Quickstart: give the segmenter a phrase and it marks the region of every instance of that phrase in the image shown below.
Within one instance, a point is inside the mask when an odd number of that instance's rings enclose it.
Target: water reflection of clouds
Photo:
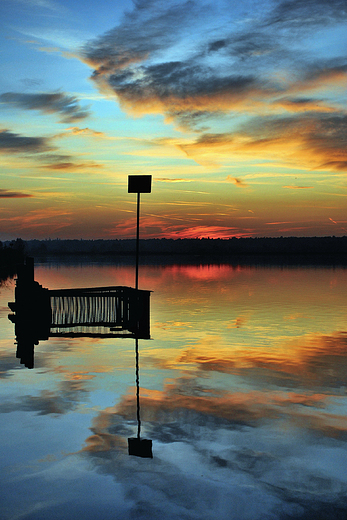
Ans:
[[[304,430],[312,430],[319,434],[341,438],[347,437],[347,420],[343,406],[338,413],[339,403],[343,404],[343,398],[335,397],[333,402],[325,394],[307,394],[294,391],[262,391],[250,390],[228,392],[209,389],[193,380],[182,379],[167,385],[163,392],[143,390],[141,398],[142,417],[144,422],[153,425],[156,429],[166,424],[180,424],[183,416],[190,424],[208,422],[231,427],[242,426],[258,427],[270,420],[279,422],[282,426],[286,423],[287,427],[299,426]],[[131,421],[136,416],[136,404],[132,395],[125,395],[117,407],[117,413],[127,421]],[[332,404],[335,404],[335,410],[330,409]]]
[[[88,397],[88,389],[84,387],[83,381],[61,381],[55,391],[45,389],[40,391],[37,395],[22,395],[19,397],[0,403],[0,413],[8,413],[18,411],[34,412],[40,415],[58,415],[65,414],[77,408],[81,402],[85,402]]]
[[[193,345],[181,350],[176,359],[165,357],[167,368],[195,368],[204,372],[216,372],[239,375],[245,378],[251,377],[254,382],[284,387],[296,386],[302,388],[313,389],[323,387],[328,393],[333,389],[347,388],[347,333],[342,332],[329,335],[322,335],[314,334],[291,339],[285,338],[281,339],[277,345],[267,345],[251,347],[240,342],[229,345],[224,337],[211,335],[204,337]],[[158,362],[163,366],[164,360],[162,359]]]
[[[37,373],[18,369],[18,359],[8,354],[8,340],[5,345],[1,376],[13,375],[8,381],[9,399],[0,404],[0,412],[16,412],[36,429],[38,420],[43,429],[29,440],[42,455],[60,452],[61,439],[52,448],[49,438],[72,438],[67,450],[76,452],[85,443],[78,455],[98,471],[81,473],[81,480],[100,474],[114,478],[116,485],[109,490],[109,509],[114,512],[114,488],[118,494],[121,518],[179,519],[288,520],[344,519],[347,508],[346,390],[347,384],[347,333],[333,331],[344,330],[345,314],[343,307],[345,292],[344,273],[339,273],[341,284],[331,284],[332,274],[324,271],[318,284],[316,273],[270,270],[217,268],[196,270],[196,265],[187,270],[143,267],[144,285],[153,290],[153,341],[140,343],[142,436],[153,439],[154,460],[149,461],[127,456],[127,438],[136,432],[136,405],[133,366],[134,361],[133,342],[83,339],[66,340],[54,339],[35,347]],[[124,283],[133,284],[133,274],[130,270],[105,268],[101,273],[91,268],[75,277],[76,269],[63,268],[52,285],[56,272],[42,269],[40,283],[50,287],[67,287],[75,284],[94,285],[96,272],[98,284],[109,285],[112,274],[116,284],[125,272]],[[58,482],[55,464],[32,484],[37,494],[43,480],[70,496],[69,509],[76,498],[63,471]],[[329,302],[328,285],[333,291],[334,308],[321,307]],[[27,434],[19,428],[16,420],[16,434],[21,443]],[[77,476],[74,489],[84,493],[86,489]],[[88,497],[94,517],[98,516],[92,506],[96,499]],[[14,415],[7,413],[4,423],[9,423]],[[97,481],[100,490],[109,479]],[[42,437],[46,439],[48,448],[43,449]],[[103,518],[112,518],[109,511]]]
[[[141,405],[146,434],[153,439],[155,448],[153,461],[126,460],[126,437],[134,426],[135,398],[126,394],[117,405],[100,412],[93,422],[91,436],[87,439],[82,455],[91,459],[99,471],[113,476],[117,482],[123,485],[127,496],[132,496],[133,500],[128,506],[135,517],[144,503],[150,519],[151,512],[155,512],[154,518],[194,518],[209,519],[219,517],[224,518],[258,520],[266,518],[276,520],[313,518],[323,510],[326,514],[323,519],[340,518],[335,515],[346,508],[347,477],[344,470],[347,462],[347,450],[335,436],[317,436],[322,415],[318,408],[324,405],[325,396],[308,396],[297,394],[253,392],[218,395],[212,395],[194,379],[182,378],[165,387],[163,392],[144,390]],[[296,423],[298,416],[303,423],[309,422],[307,429]],[[286,415],[293,417],[294,421],[286,422]],[[296,410],[296,406],[304,410],[301,416]]]

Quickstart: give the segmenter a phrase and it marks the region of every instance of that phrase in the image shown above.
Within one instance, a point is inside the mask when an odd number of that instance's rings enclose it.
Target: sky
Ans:
[[[347,235],[347,154],[347,63],[346,0],[246,0],[240,3],[227,0],[135,0],[98,0],[1,0],[0,53],[1,66],[0,87],[0,240],[64,238],[134,238],[136,222],[136,194],[127,194],[128,175],[152,175],[152,193],[141,195],[141,238],[172,238]]]

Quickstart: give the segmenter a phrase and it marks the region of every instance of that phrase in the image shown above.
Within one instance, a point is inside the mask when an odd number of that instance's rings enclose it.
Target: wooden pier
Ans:
[[[34,278],[34,260],[29,258],[18,270],[15,292],[15,301],[8,304],[14,314],[9,315],[9,319],[15,323],[15,332],[17,340],[17,357],[27,357],[26,366],[33,365],[33,354],[34,344],[53,336],[74,337],[86,336],[91,337],[129,337],[137,339],[150,339],[150,291],[140,290],[129,287],[121,286],[50,290],[41,286]],[[32,362],[29,353],[32,349]]]

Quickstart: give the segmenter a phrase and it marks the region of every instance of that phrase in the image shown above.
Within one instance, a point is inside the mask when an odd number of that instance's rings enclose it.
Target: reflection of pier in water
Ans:
[[[34,345],[38,345],[40,340],[46,340],[50,337],[86,337],[97,338],[112,337],[116,338],[127,337],[138,339],[150,339],[150,291],[138,290],[130,287],[118,286],[72,289],[50,290],[43,287],[34,280],[34,266],[33,259],[27,259],[26,264],[19,267],[15,291],[15,302],[10,302],[9,307],[15,314],[9,315],[9,319],[15,323],[15,332],[17,343],[17,357],[21,359],[21,363],[30,368],[34,368]]]
[[[52,290],[44,288],[34,280],[34,260],[28,258],[25,265],[19,266],[15,291],[15,301],[8,304],[10,308],[15,314],[9,315],[9,319],[15,323],[15,332],[17,343],[17,358],[28,368],[34,368],[34,345],[38,345],[40,340],[46,340],[50,337],[61,337],[72,338],[79,337],[102,338],[108,337],[119,338],[135,338],[137,403],[137,437],[128,438],[128,451],[130,455],[152,458],[152,440],[140,438],[141,423],[140,419],[139,382],[139,360],[138,339],[150,339],[150,292],[122,286]]]

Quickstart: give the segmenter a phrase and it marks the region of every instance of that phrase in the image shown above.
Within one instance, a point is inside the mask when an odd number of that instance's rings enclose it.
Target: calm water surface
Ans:
[[[229,519],[234,520],[347,519],[347,308],[347,270],[338,268],[266,268],[223,265],[181,266],[142,266],[140,272],[140,288],[151,290],[151,340],[139,340],[142,436],[153,440],[153,459],[144,459],[127,455],[127,440],[137,432],[134,340],[129,338],[52,338],[35,346],[35,368],[30,370],[22,366],[16,356],[14,326],[8,319],[7,301],[14,301],[14,281],[8,281],[0,289],[0,393],[1,431],[0,518],[5,520],[78,519]],[[35,267],[35,279],[49,289],[134,284],[133,267],[97,264],[71,265],[42,264]]]

